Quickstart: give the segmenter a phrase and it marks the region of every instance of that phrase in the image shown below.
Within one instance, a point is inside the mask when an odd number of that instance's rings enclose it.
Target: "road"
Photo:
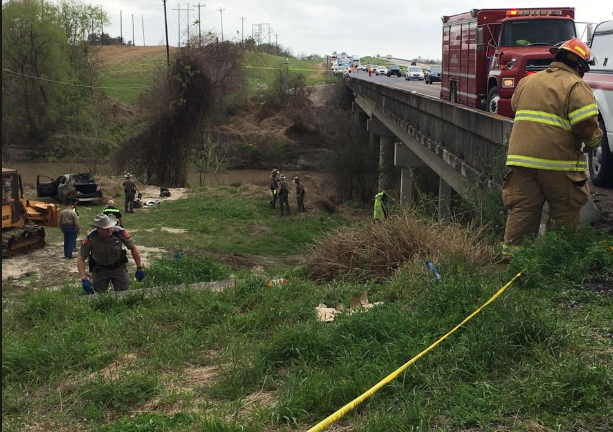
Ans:
[[[387,85],[398,88],[414,91],[421,94],[434,97],[438,99],[440,95],[440,83],[425,84],[425,81],[408,81],[403,78],[405,77],[400,78],[396,76],[388,77],[383,75],[379,76],[374,75],[370,78],[367,72],[350,73],[350,76],[355,78],[369,80],[373,82]]]

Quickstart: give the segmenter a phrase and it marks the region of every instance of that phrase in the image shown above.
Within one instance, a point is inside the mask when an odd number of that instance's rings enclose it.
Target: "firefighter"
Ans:
[[[554,60],[547,69],[522,79],[518,84],[511,101],[515,116],[506,163],[508,170],[502,189],[503,202],[508,211],[503,246],[503,259],[507,261],[520,250],[524,237],[538,234],[543,204],[547,201],[551,207],[547,227],[552,228],[564,225],[574,229],[578,226],[580,209],[587,202],[589,195],[586,172],[586,159],[584,154],[599,145],[602,135],[598,122],[598,111],[592,91],[582,78],[589,68],[590,49],[580,40],[575,38],[551,49]]]

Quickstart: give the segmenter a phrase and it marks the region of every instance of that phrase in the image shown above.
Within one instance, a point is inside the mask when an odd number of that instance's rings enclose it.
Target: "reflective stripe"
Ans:
[[[511,256],[516,253],[520,252],[522,250],[522,246],[520,245],[509,245],[503,244],[502,249],[502,255],[505,256]]]
[[[573,125],[582,121],[589,117],[598,115],[598,109],[596,104],[590,104],[573,111],[569,115],[570,124]]]
[[[594,148],[598,146],[600,144],[601,140],[601,138],[594,138],[596,139],[589,140],[585,142],[585,145],[590,148]]]
[[[542,111],[524,110],[520,110],[516,112],[515,121],[529,121],[546,124],[559,127],[567,131],[571,131],[571,125],[569,121],[559,116]]]
[[[532,157],[519,155],[509,154],[507,157],[506,165],[515,166],[520,166],[529,168],[559,171],[577,171],[579,172],[587,170],[587,162],[584,160],[551,160]]]

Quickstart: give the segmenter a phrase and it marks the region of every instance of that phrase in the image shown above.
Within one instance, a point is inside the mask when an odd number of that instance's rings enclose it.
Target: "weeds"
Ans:
[[[371,279],[382,280],[391,276],[407,262],[417,259],[441,260],[452,266],[475,266],[484,265],[492,261],[495,255],[494,249],[483,240],[480,231],[472,232],[456,225],[435,223],[417,220],[405,214],[397,218],[391,218],[380,224],[365,223],[355,227],[351,227],[323,236],[316,242],[310,264],[311,274],[315,279],[324,280],[343,279],[363,282]]]

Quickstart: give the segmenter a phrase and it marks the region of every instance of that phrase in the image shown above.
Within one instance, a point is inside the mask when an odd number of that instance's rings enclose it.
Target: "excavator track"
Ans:
[[[45,243],[45,230],[43,226],[37,225],[26,225],[22,227],[15,227],[8,229],[2,231],[2,259],[9,258],[12,256],[25,253],[28,253],[33,250],[43,248]]]

